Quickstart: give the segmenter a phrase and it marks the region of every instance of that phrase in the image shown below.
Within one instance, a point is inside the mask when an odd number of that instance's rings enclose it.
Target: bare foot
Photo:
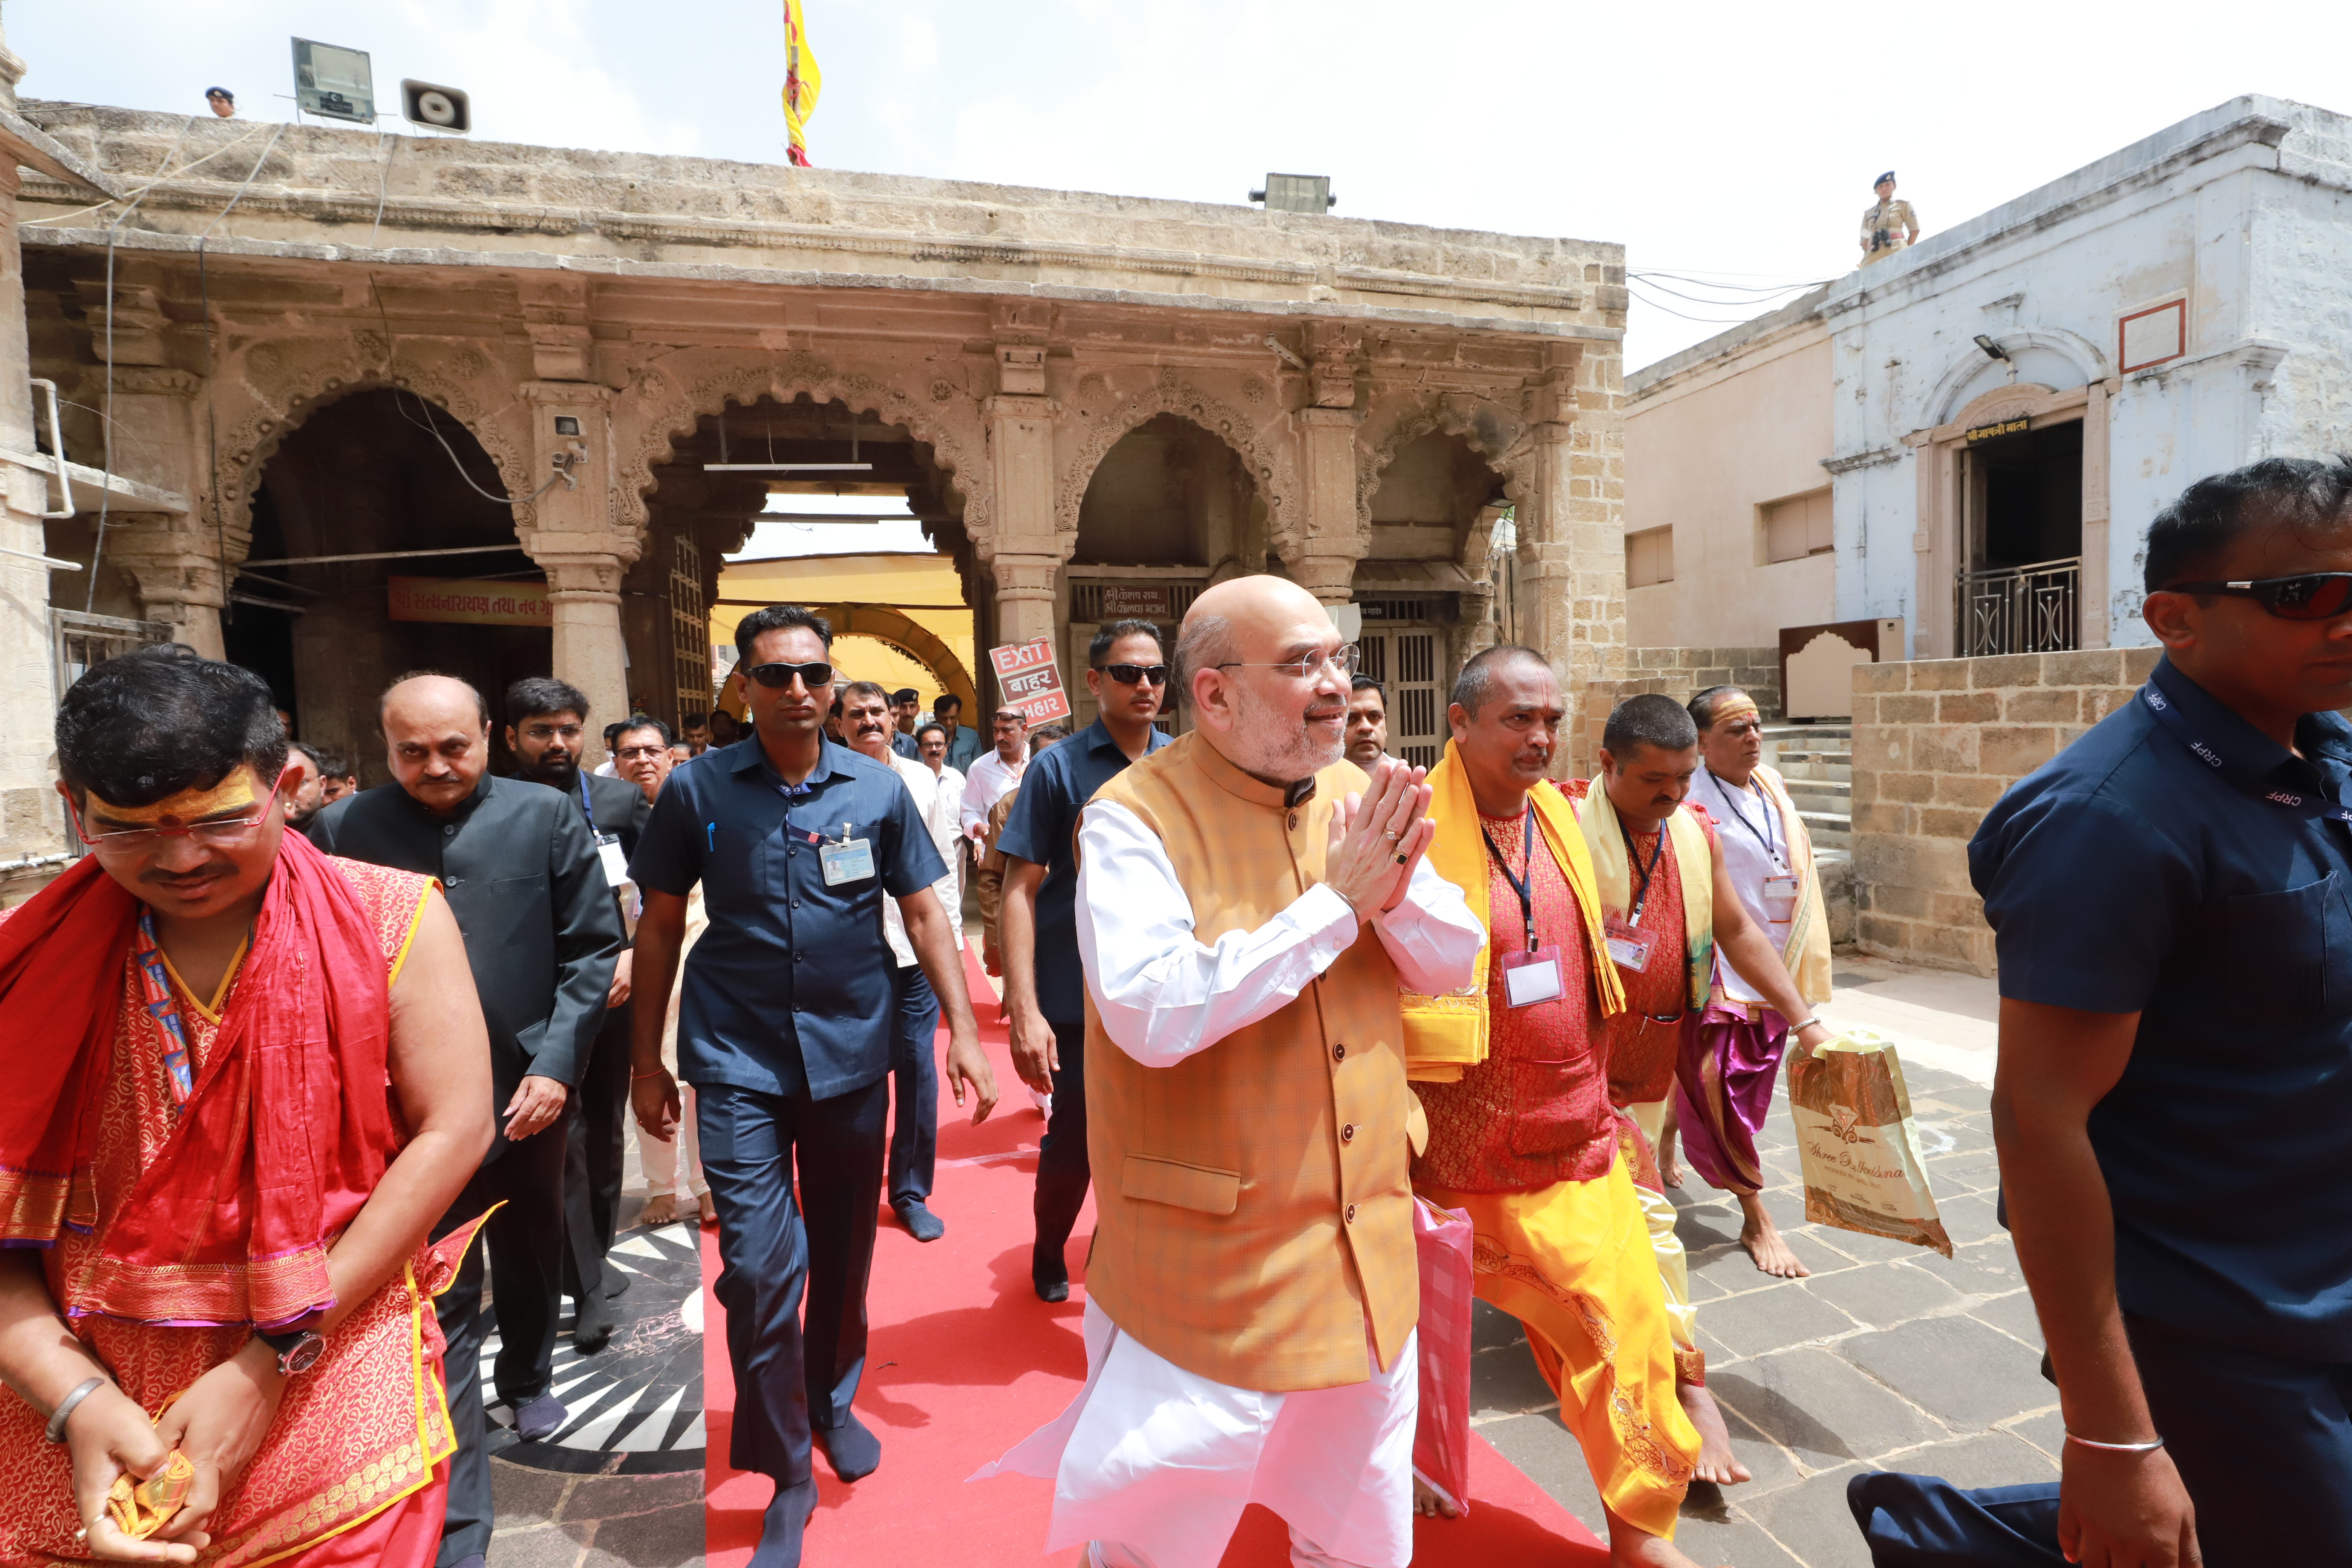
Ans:
[[[1459,1509],[1441,1492],[1428,1484],[1417,1475],[1413,1479],[1413,1498],[1414,1510],[1417,1515],[1452,1519],[1459,1517]]]
[[[1658,1152],[1660,1177],[1663,1184],[1671,1188],[1679,1189],[1683,1184],[1685,1172],[1675,1157],[1675,1144],[1670,1135],[1662,1143]]]
[[[639,1224],[649,1228],[659,1228],[674,1224],[677,1217],[674,1194],[656,1194],[648,1197],[639,1215]]]
[[[1612,1568],[1698,1568],[1697,1564],[1666,1539],[1641,1531],[1604,1507]]]
[[[715,1225],[719,1216],[712,1195],[706,1192],[698,1196],[698,1206],[701,1224],[706,1226]]]
[[[1739,1200],[1743,1212],[1743,1226],[1738,1239],[1760,1271],[1780,1279],[1808,1278],[1810,1272],[1783,1238],[1756,1194],[1742,1194]]]
[[[1695,1470],[1695,1479],[1722,1486],[1740,1484],[1752,1479],[1751,1473],[1738,1460],[1731,1448],[1727,1426],[1717,1404],[1704,1385],[1677,1384],[1676,1393],[1685,1414],[1698,1432],[1702,1445]]]

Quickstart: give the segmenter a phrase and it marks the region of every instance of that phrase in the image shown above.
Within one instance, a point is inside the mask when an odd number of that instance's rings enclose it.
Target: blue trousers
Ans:
[[[888,1087],[886,1078],[832,1099],[771,1095],[724,1085],[696,1086],[703,1168],[719,1216],[722,1269],[713,1289],[722,1307],[736,1397],[730,1459],[735,1468],[767,1475],[782,1487],[797,1485],[811,1475],[812,1424],[830,1430],[846,1422],[867,1349],[866,1300],[882,1183]]]
[[[938,1124],[939,1071],[935,1039],[941,1008],[920,964],[909,964],[896,969],[890,1062],[893,1089],[893,1124],[888,1146],[887,1191],[892,1204],[927,1200],[933,1188]]]
[[[2352,1563],[2352,1364],[2291,1360],[2208,1340],[2127,1315],[2126,1328],[2151,1414],[2194,1504],[2200,1548],[2208,1568],[2274,1568],[2281,1564]],[[1933,1478],[1867,1473],[1849,1484],[1848,1500],[1879,1568],[2043,1568],[2062,1563],[2056,1545],[2058,1487],[2053,1483],[1964,1492]]]
[[[1040,1145],[1034,1207],[1036,1230],[1033,1274],[1038,1258],[1045,1261],[1045,1272],[1052,1274],[1060,1268],[1065,1247],[1082,1208],[1090,1182],[1084,1057],[1086,1027],[1082,1020],[1050,1022],[1059,1066],[1053,1073],[1053,1110]]]

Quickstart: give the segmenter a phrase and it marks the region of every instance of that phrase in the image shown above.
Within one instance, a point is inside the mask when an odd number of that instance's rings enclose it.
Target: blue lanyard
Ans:
[[[2229,783],[2249,795],[2309,818],[2352,823],[2352,808],[2337,805],[2322,795],[2275,787],[2242,761],[2229,757],[2198,735],[2176,702],[2162,692],[2153,678],[2137,693],[2157,721],[2191,754],[2221,774]]]
[[[587,774],[584,770],[574,769],[584,815],[593,835],[598,833],[592,805]]]
[[[1775,865],[1786,868],[1787,861],[1778,847],[1777,835],[1771,825],[1777,811],[1769,795],[1763,804],[1763,815],[1767,828],[1761,834],[1748,819],[1745,809],[1738,801],[1747,792],[1730,785],[1709,768],[1707,772],[1738,821],[1764,847]]]

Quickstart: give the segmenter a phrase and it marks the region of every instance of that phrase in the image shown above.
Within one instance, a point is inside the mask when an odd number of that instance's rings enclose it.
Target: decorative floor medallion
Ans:
[[[553,1365],[553,1389],[570,1412],[563,1426],[546,1440],[525,1443],[513,1432],[514,1411],[503,1402],[488,1404],[489,1452],[509,1462],[545,1470],[634,1474],[698,1471],[704,1467],[706,1440],[703,1401],[701,1277],[698,1238],[693,1226],[679,1223],[658,1230],[631,1229],[616,1240],[607,1260],[630,1279],[627,1290],[613,1301],[618,1326],[604,1351],[583,1357],[572,1349],[573,1302],[565,1297]],[[493,1367],[499,1342],[493,1308],[480,1361],[486,1394],[494,1392]]]

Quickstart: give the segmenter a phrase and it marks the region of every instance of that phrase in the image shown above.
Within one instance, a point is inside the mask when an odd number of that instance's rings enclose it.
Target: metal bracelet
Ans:
[[[2064,1433],[2064,1440],[2097,1451],[2130,1454],[2144,1454],[2155,1451],[2165,1446],[2165,1440],[2160,1436],[2151,1441],[2139,1443],[2112,1443],[2083,1438],[2068,1431]]]
[[[1810,1016],[1803,1020],[1790,1024],[1788,1027],[1788,1032],[1793,1035],[1809,1026],[1812,1026],[1821,1023],[1817,1016]]]
[[[108,1379],[102,1376],[91,1376],[80,1383],[63,1398],[48,1418],[46,1430],[47,1440],[52,1443],[62,1443],[65,1439],[65,1426],[70,1415],[89,1394],[107,1384]]]

